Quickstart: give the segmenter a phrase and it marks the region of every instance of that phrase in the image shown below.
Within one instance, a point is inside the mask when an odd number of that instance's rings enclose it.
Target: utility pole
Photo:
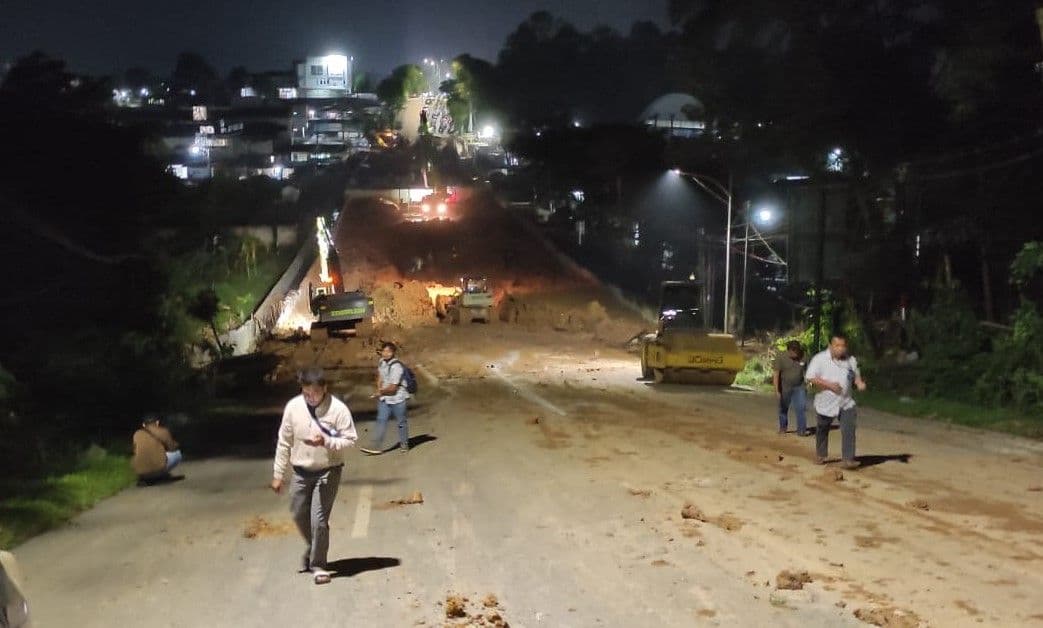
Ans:
[[[813,316],[813,352],[817,353],[821,348],[822,287],[824,280],[824,264],[826,217],[827,189],[824,184],[821,190],[821,194],[818,221],[818,238],[817,245],[816,274]]]
[[[1041,47],[1043,47],[1043,2],[1037,2],[1037,6],[1035,14],[1037,23],[1040,31]],[[1035,65],[1041,76],[1041,80],[1043,80],[1043,60]]]
[[[700,275],[699,279],[703,280],[703,290],[704,294],[703,301],[701,305],[703,322],[704,328],[709,328],[711,323],[710,293],[711,284],[706,249],[706,237],[704,228],[699,227],[697,238],[697,265]]]

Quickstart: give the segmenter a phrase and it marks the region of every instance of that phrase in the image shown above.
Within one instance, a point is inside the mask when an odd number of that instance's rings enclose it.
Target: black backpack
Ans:
[[[403,368],[403,375],[399,385],[404,385],[408,393],[412,395],[416,394],[418,390],[418,382],[414,372],[406,365],[396,358],[388,364],[392,364],[399,363]]]

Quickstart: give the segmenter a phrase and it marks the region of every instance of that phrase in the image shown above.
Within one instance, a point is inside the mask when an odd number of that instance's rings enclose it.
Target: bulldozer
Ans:
[[[665,281],[661,285],[657,331],[644,336],[641,352],[641,370],[643,378],[652,379],[657,383],[683,383],[701,385],[731,385],[746,362],[732,334],[716,333],[708,329],[703,315],[705,287],[702,281]]]
[[[462,321],[469,322],[479,321],[487,323],[491,320],[491,311],[494,304],[494,296],[488,287],[488,282],[485,277],[465,276],[460,279],[460,286],[449,294],[438,294],[435,298],[435,304],[436,314],[440,320],[446,321],[452,324],[458,324]]]

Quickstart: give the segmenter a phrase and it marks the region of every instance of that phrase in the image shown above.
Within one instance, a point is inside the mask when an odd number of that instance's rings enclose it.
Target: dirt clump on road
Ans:
[[[684,505],[681,511],[682,519],[695,520],[704,522],[708,520],[702,511],[698,507],[690,503]]]
[[[854,611],[854,616],[861,621],[884,628],[918,628],[921,624],[920,618],[914,613],[889,607],[882,608],[859,608]]]
[[[921,510],[926,511],[930,511],[930,504],[924,499],[915,499],[907,503],[907,507],[908,506],[912,508]]]
[[[652,489],[644,489],[630,488],[628,492],[630,495],[642,497],[646,498],[652,495]]]
[[[842,470],[833,468],[835,469],[827,469],[824,473],[827,479],[836,482],[844,481],[845,478]]]
[[[445,614],[447,618],[461,618],[467,616],[467,606],[468,598],[457,595],[451,594],[447,596],[445,603]]]
[[[387,506],[393,507],[397,506],[423,504],[424,502],[424,497],[420,491],[414,491],[409,497],[396,499],[389,501]]]
[[[799,571],[781,570],[776,578],[776,589],[783,590],[802,590],[805,584],[813,582],[812,578],[807,571]]]
[[[474,603],[475,609],[471,610],[472,603],[471,599],[465,596],[457,594],[447,594],[444,606],[446,620],[444,628],[473,628],[477,627],[492,628],[509,628],[509,624],[503,615],[498,597],[491,593],[483,597],[478,603]]]
[[[243,532],[243,536],[248,539],[267,538],[287,535],[293,531],[293,525],[289,523],[274,524],[259,515],[249,520],[246,525]]]

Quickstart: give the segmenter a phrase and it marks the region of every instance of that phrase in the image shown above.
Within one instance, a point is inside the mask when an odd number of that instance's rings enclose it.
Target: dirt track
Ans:
[[[652,385],[638,380],[638,360],[618,347],[621,337],[642,324],[593,286],[573,275],[551,287],[539,281],[553,266],[525,265],[532,315],[526,321],[453,327],[437,324],[419,310],[384,325],[377,337],[401,341],[404,359],[419,367],[422,388],[411,422],[417,445],[408,455],[350,456],[333,519],[331,556],[341,577],[321,588],[294,573],[300,542],[287,528],[286,502],[263,490],[271,471],[268,456],[211,459],[186,464],[186,481],[149,490],[132,489],[100,505],[63,530],[35,539],[18,549],[41,626],[112,626],[443,625],[447,594],[468,595],[471,615],[485,594],[497,595],[501,614],[512,626],[845,626],[870,621],[893,626],[1003,626],[1043,625],[1039,594],[1043,580],[1043,451],[1041,443],[862,411],[857,445],[865,468],[841,473],[812,464],[812,440],[776,435],[772,398],[728,390]],[[272,375],[285,382],[296,365],[319,361],[337,375],[337,385],[366,431],[373,415],[367,398],[375,338],[311,343],[271,343],[266,349],[283,363]],[[367,270],[377,287],[408,294],[408,277],[386,259],[371,259]],[[563,324],[561,314],[584,311],[591,300],[603,301],[612,325]],[[264,406],[244,420],[276,425],[279,407]],[[424,503],[393,505],[417,492]]]

